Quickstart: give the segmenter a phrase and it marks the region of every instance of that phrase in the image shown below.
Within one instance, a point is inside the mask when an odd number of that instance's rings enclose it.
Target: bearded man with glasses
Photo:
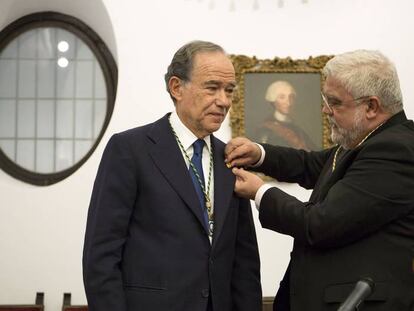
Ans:
[[[360,278],[369,277],[375,285],[373,292],[364,303],[363,310],[396,310],[405,311],[414,310],[414,126],[404,113],[398,76],[394,65],[382,53],[375,51],[359,50],[339,55],[330,60],[322,71],[325,77],[322,96],[323,104],[322,111],[327,115],[331,128],[331,139],[336,146],[319,152],[314,152],[264,144],[258,145],[244,138],[234,138],[226,147],[226,161],[237,177],[235,191],[241,196],[255,201],[262,227],[294,237],[294,244],[290,262],[275,299],[274,310],[309,311],[337,310]],[[279,181],[295,183],[313,191],[308,202],[303,202],[276,187],[266,184],[257,176],[238,167],[247,167],[273,177]]]

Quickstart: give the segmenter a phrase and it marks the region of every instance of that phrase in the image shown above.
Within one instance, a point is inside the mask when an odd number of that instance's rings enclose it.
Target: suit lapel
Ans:
[[[168,119],[169,115],[168,114],[154,124],[148,135],[151,141],[149,145],[149,153],[155,164],[157,166],[171,186],[183,200],[188,207],[194,214],[204,228],[205,228],[203,218],[202,211],[190,176],[181,152],[177,143],[172,133]]]
[[[224,144],[212,135],[211,136],[213,149],[214,165],[214,214],[215,226],[213,238],[213,248],[223,229],[225,220],[233,193],[234,188],[235,178],[230,169],[227,168],[224,162]]]

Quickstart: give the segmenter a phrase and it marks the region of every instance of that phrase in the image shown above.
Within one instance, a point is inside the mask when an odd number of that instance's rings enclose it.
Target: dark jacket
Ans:
[[[319,152],[308,152],[265,145],[266,156],[261,171],[281,181],[298,183],[305,188],[314,189],[309,201],[304,203],[276,188],[269,189],[262,198],[260,209],[260,221],[264,227],[294,237],[294,246],[291,255],[290,270],[281,287],[288,286],[292,311],[312,311],[335,310],[351,291],[356,282],[363,277],[370,277],[375,283],[374,293],[366,301],[363,310],[414,311],[414,124],[401,112],[391,118],[371,135],[359,146],[337,156],[336,169],[332,171],[333,158],[337,147]]]

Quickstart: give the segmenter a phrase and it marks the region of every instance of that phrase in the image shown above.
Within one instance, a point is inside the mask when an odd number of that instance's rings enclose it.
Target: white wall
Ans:
[[[399,71],[407,115],[414,118],[414,90],[411,86],[411,76],[414,68],[412,36],[414,2],[407,0],[310,0],[304,5],[301,0],[285,0],[285,8],[278,8],[275,0],[260,0],[260,9],[252,10],[253,0],[236,0],[236,11],[229,12],[230,0],[215,0],[216,8],[212,10],[208,9],[209,0],[103,0],[107,14],[100,0],[77,1],[53,0],[0,0],[0,24],[2,28],[15,18],[34,11],[52,9],[81,18],[93,27],[102,36],[118,59],[119,69],[118,95],[112,119],[105,136],[92,157],[76,173],[60,183],[47,187],[36,187],[17,181],[0,170],[0,304],[32,302],[36,291],[44,291],[46,296],[46,310],[60,310],[63,292],[71,292],[74,305],[86,303],[83,289],[81,271],[81,255],[86,217],[91,188],[103,148],[112,133],[150,122],[170,111],[173,107],[163,83],[163,76],[175,50],[185,42],[195,39],[209,40],[223,45],[229,53],[269,58],[278,57],[306,58],[312,55],[333,54],[360,48],[380,49],[395,62]],[[287,263],[292,242],[290,238],[262,229],[257,223],[257,230],[262,262],[262,276],[264,295],[274,295]],[[303,200],[307,199],[310,193],[294,185],[281,185],[283,189]],[[224,141],[230,139],[230,129],[227,121],[218,134]]]

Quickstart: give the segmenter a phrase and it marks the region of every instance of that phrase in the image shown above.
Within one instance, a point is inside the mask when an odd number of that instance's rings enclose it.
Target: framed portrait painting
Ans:
[[[265,143],[307,150],[319,150],[331,146],[328,122],[322,111],[322,104],[321,91],[323,80],[321,71],[325,64],[333,56],[324,56],[312,57],[306,60],[293,60],[289,58],[282,59],[278,58],[261,60],[254,57],[249,57],[241,55],[230,55],[235,68],[238,87],[235,92],[230,117],[233,137],[240,136],[245,136],[258,143]]]

